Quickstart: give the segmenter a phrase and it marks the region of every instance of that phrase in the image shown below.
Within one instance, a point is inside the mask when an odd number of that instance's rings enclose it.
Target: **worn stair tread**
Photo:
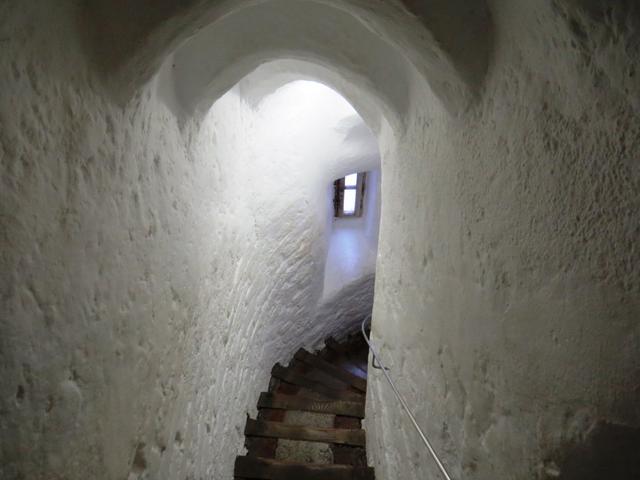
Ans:
[[[275,458],[278,445],[278,439],[276,438],[261,437],[245,436],[245,446],[248,456],[268,458]]]
[[[272,376],[280,380],[315,391],[329,398],[343,400],[352,400],[356,401],[362,397],[362,394],[346,390],[341,390],[333,388],[318,382],[307,377],[303,374],[288,368],[286,368],[279,364],[276,364],[272,370]]]
[[[336,464],[356,466],[363,467],[367,467],[367,457],[365,448],[356,446],[333,444],[331,448],[333,455],[333,463]]]
[[[293,385],[289,384],[286,382],[282,382],[280,386],[276,390],[270,391],[272,393],[290,396],[294,396],[299,398],[304,399],[319,401],[329,401],[342,400],[340,399],[335,399],[306,388]],[[348,401],[360,401],[355,399],[354,400],[346,399]]]
[[[326,401],[341,400],[331,397],[327,397],[327,396],[310,389],[292,384],[276,379],[279,383],[276,388],[270,389],[269,392],[279,394],[311,399],[319,401]],[[354,397],[353,399],[349,398],[343,400],[364,401],[364,397]]]
[[[340,343],[332,337],[330,337],[325,340],[325,344],[327,347],[335,352],[339,353],[344,354],[347,352],[347,347],[344,345]]]
[[[367,372],[351,361],[345,357],[341,357],[336,360],[336,365],[341,366],[339,367],[348,371],[354,375],[366,381],[367,377]]]
[[[284,462],[258,457],[238,456],[235,463],[234,474],[236,478],[278,480],[375,480],[374,468],[369,467],[356,467],[345,465],[300,464]]]
[[[347,371],[356,376],[366,381],[368,377],[367,372],[356,365],[357,362],[355,362],[351,359],[343,354],[330,349],[326,349],[323,353],[322,356],[324,360],[335,365],[340,368]]]
[[[364,342],[364,338],[356,342],[350,341],[338,342],[334,337],[328,337],[324,342],[326,347],[331,350],[336,352],[345,354],[349,355],[362,356],[368,356],[368,345]]]
[[[366,442],[364,430],[360,429],[325,428],[311,427],[299,425],[289,425],[277,422],[259,421],[248,418],[245,428],[245,436],[274,438],[345,445],[353,446],[364,447]]]
[[[264,392],[259,396],[258,408],[264,408],[305,411],[317,413],[321,413],[339,415],[360,418],[364,418],[365,410],[365,406],[364,401],[332,400],[322,401],[289,395],[277,394]]]
[[[339,391],[351,391],[355,393],[362,394],[362,392],[353,388],[351,385],[344,381],[334,377],[323,370],[317,368],[301,361],[297,359],[294,359],[287,368],[293,371],[301,374],[308,379]]]
[[[304,349],[301,349],[295,354],[294,358],[325,372],[355,388],[363,392],[366,392],[366,380],[340,367],[335,365],[316,355],[312,354]]]

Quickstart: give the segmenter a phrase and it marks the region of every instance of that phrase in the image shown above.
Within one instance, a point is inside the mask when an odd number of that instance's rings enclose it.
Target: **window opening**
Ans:
[[[353,189],[345,189],[344,194],[343,211],[345,215],[352,215],[355,213],[356,205],[356,191]]]
[[[335,217],[359,217],[362,215],[366,173],[353,173],[335,181],[334,184],[335,189],[334,202]]]
[[[345,179],[345,187],[356,187],[357,185],[358,174],[356,172],[355,174],[351,174],[346,176]]]

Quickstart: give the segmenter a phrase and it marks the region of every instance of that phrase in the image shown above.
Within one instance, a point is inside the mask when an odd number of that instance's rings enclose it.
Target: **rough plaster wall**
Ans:
[[[640,235],[640,123],[638,119],[639,13],[634,2],[556,2],[528,1],[491,2],[497,42],[480,105],[456,120],[445,114],[419,81],[413,92],[414,111],[397,151],[383,155],[383,205],[373,333],[393,376],[456,479],[566,479],[639,478],[638,449],[640,441],[640,251],[636,246]],[[379,477],[412,479],[440,478],[381,375],[375,372],[370,380],[368,411],[369,446]]]
[[[371,314],[374,296],[374,284],[375,276],[374,272],[368,272],[329,296],[324,298],[317,310],[315,323],[318,342],[315,347],[322,348],[323,332],[332,332],[333,336],[339,340],[351,333],[359,331],[360,324],[364,318]]]
[[[367,189],[365,203],[365,209],[364,213],[365,219],[365,234],[373,251],[377,252],[378,241],[379,233],[381,201],[380,193],[381,185],[381,173],[379,169],[369,171],[367,182]]]
[[[245,352],[229,323],[232,312],[218,311],[209,304],[212,291],[201,292],[209,283],[222,292],[218,310],[234,295],[221,283],[218,271],[235,271],[239,249],[229,248],[224,255],[215,255],[216,233],[230,245],[238,244],[247,233],[232,225],[222,226],[209,208],[216,205],[216,164],[191,155],[173,117],[145,91],[123,111],[106,100],[96,79],[90,74],[75,35],[75,11],[67,4],[57,5],[55,11],[40,2],[24,3],[2,14],[2,32],[11,38],[2,53],[2,152],[2,334],[1,457],[0,478],[124,478],[145,474],[150,478],[182,476],[204,466],[211,472],[228,471],[230,467],[204,460],[216,454],[217,447],[205,448],[222,435],[230,439],[220,457],[228,457],[235,445],[241,445],[238,413],[228,415],[229,406],[248,399],[242,386]],[[221,323],[215,334],[207,323]],[[192,455],[196,443],[202,455]],[[208,365],[201,365],[202,356],[208,356]]]
[[[621,478],[619,457],[637,444],[638,418],[638,211],[638,81],[638,14],[632,1],[489,1],[495,29],[488,79],[480,102],[458,118],[450,118],[423,80],[415,78],[410,92],[402,67],[386,77],[384,67],[369,79],[386,79],[385,89],[362,82],[369,92],[385,91],[398,79],[411,98],[394,110],[406,114],[407,132],[396,138],[379,128],[383,162],[382,226],[373,333],[401,388],[457,478]],[[123,109],[114,107],[88,72],[78,50],[69,7],[34,1],[1,5],[2,44],[25,50],[17,59],[2,49],[2,160],[3,289],[2,328],[2,475],[12,479],[19,467],[27,478],[65,474],[69,478],[117,478],[146,471],[152,476],[201,472],[228,476],[231,462],[210,460],[233,455],[231,444],[239,445],[242,414],[236,406],[256,404],[236,378],[251,380],[269,355],[234,334],[240,315],[265,303],[229,303],[249,291],[247,283],[233,289],[218,280],[224,271],[246,279],[247,263],[235,268],[255,230],[211,215],[221,198],[198,195],[216,183],[215,167],[195,154],[198,135],[187,127],[182,137],[171,116],[144,93]],[[428,478],[432,467],[381,378],[373,378],[369,398],[369,443],[381,478]],[[180,212],[162,223],[163,201],[174,195]],[[355,84],[368,74],[332,70]],[[330,41],[316,47],[330,68]],[[256,51],[254,63],[272,59],[267,51]],[[206,445],[225,436],[224,449]],[[164,180],[145,183],[146,176],[166,175]],[[212,290],[225,300],[212,306]],[[221,320],[221,337],[209,323]],[[229,115],[237,113],[230,96]],[[245,327],[259,332],[257,321]],[[175,21],[163,34],[179,28]]]
[[[325,246],[322,209],[308,211],[323,183],[306,198],[277,194],[271,174],[284,179],[283,168],[268,170],[274,158],[287,153],[292,161],[297,150],[271,151],[272,156],[258,155],[268,122],[232,91],[218,102],[201,124],[180,125],[149,85],[123,108],[113,104],[86,58],[73,1],[57,5],[35,0],[1,6],[0,95],[2,302],[0,325],[0,478],[8,479],[230,478],[234,456],[242,451],[244,417],[266,385],[273,362],[287,360],[296,349],[333,333],[316,325],[316,307],[321,291]],[[331,130],[336,145],[341,137]]]
[[[395,63],[399,54],[427,77],[430,85],[451,111],[458,112],[468,107],[481,85],[491,47],[491,19],[485,0],[477,0],[470,5],[463,1],[425,0],[384,0],[372,4],[370,0],[217,0],[184,0],[177,6],[173,0],[140,1],[133,5],[124,0],[93,0],[87,4],[93,18],[97,20],[91,34],[92,46],[99,54],[98,63],[109,73],[114,95],[126,99],[139,86],[149,81],[163,62],[167,54],[211,24],[223,24],[232,17],[236,27],[225,40],[234,39],[234,33],[240,33],[237,41],[225,42],[225,50],[233,55],[218,68],[236,67],[246,52],[258,48],[254,59],[281,57],[307,58],[319,64],[342,65],[341,77],[358,77],[358,90],[367,89],[374,84],[379,96],[403,94],[403,88],[395,88],[402,80],[402,75],[396,75],[393,82],[387,82],[386,68]],[[301,27],[303,35],[294,42],[280,43],[293,30]],[[195,65],[202,72],[216,63],[209,58]],[[242,22],[264,6],[268,7],[248,25]],[[348,15],[348,24],[343,26],[328,18]],[[335,55],[331,51],[334,45],[339,46],[344,55]],[[272,38],[284,47],[284,51],[273,47]],[[226,80],[219,78],[213,88],[222,86]],[[368,64],[377,56],[382,63]],[[275,21],[276,35],[268,24]],[[470,54],[468,45],[474,45]]]

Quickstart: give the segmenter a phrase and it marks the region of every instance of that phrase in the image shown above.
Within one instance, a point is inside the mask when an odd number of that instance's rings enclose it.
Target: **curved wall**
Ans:
[[[472,7],[463,1],[426,0],[419,2],[408,0],[390,0],[373,5],[367,0],[225,0],[213,2],[205,0],[186,0],[178,5],[171,0],[144,1],[131,5],[125,0],[96,0],[89,5],[89,13],[95,22],[90,36],[94,49],[100,55],[95,59],[108,75],[110,88],[117,99],[125,100],[153,77],[169,52],[175,51],[182,44],[190,41],[205,27],[227,21],[236,22],[239,30],[243,30],[244,18],[262,10],[264,14],[238,42],[249,47],[246,51],[232,41],[225,41],[225,48],[239,48],[242,53],[251,53],[251,46],[255,43],[261,52],[260,57],[271,48],[270,58],[274,59],[286,52],[274,50],[272,40],[290,52],[300,52],[304,58],[327,59],[330,66],[346,63],[354,75],[362,70],[358,68],[376,57],[384,59],[389,44],[396,53],[385,58],[393,64],[399,56],[423,75],[450,111],[461,112],[470,105],[477,94],[487,67],[492,42],[490,13],[484,0],[476,1]],[[303,25],[310,34],[301,36],[302,53],[288,34],[298,29],[291,23]],[[346,29],[335,29],[333,24],[325,22],[330,17],[341,17],[347,22]],[[359,54],[333,55],[331,45],[355,51]],[[381,72],[371,68],[365,71],[365,78],[374,79]],[[280,34],[264,27],[273,22],[284,31]],[[376,84],[381,90],[394,86],[389,81]],[[231,66],[234,60],[218,66],[224,69]],[[443,28],[447,24],[453,25],[453,29]],[[390,69],[392,76],[400,73]],[[474,54],[468,54],[470,44]],[[342,34],[344,42],[337,42]]]
[[[383,2],[378,10],[356,1],[322,1],[320,21],[304,28],[324,43],[309,41],[302,52],[283,41],[278,49],[255,49],[229,72],[224,58],[198,83],[194,99],[213,99],[274,55],[299,55],[308,65],[296,72],[336,85],[378,133],[383,175],[379,260],[377,265],[373,335],[410,403],[456,478],[589,478],[609,465],[617,478],[636,478],[628,465],[637,456],[640,286],[638,238],[640,174],[633,152],[640,149],[638,8],[630,2],[492,0],[472,22],[480,40],[463,43],[487,60],[478,66],[456,41],[471,38],[443,28],[438,19],[453,16],[461,2]],[[320,294],[322,285],[309,282],[301,289],[298,275],[313,279],[322,265],[307,263],[308,254],[322,256],[314,223],[274,216],[298,242],[270,235],[248,204],[230,210],[236,194],[227,186],[235,164],[217,159],[250,159],[251,147],[233,132],[256,130],[251,104],[232,90],[204,118],[192,119],[176,87],[184,79],[159,76],[157,86],[147,84],[165,59],[186,60],[177,49],[201,27],[239,15],[238,8],[268,8],[268,2],[141,2],[93,2],[87,11],[70,1],[52,6],[32,0],[5,4],[1,11],[0,89],[2,192],[2,370],[0,471],[2,478],[121,478],[228,477],[241,442],[242,417],[254,402],[267,368],[299,345],[301,333],[319,333],[283,322],[265,332],[263,320],[313,315],[304,298]],[[369,449],[381,478],[422,478],[436,474],[381,378],[373,376],[369,396]],[[359,33],[348,51],[332,43],[321,18],[339,18]],[[393,48],[369,49],[362,33],[376,36]],[[101,36],[87,58],[89,29]],[[287,29],[287,13],[279,1],[273,7]],[[215,52],[231,47],[222,37],[209,47]],[[463,8],[460,20],[474,13]]]
[[[427,91],[412,97],[413,111],[393,156],[383,155],[382,219],[375,292],[373,334],[392,373],[455,478],[492,479],[559,479],[634,478],[640,473],[637,454],[640,420],[638,389],[640,370],[640,280],[638,243],[640,171],[635,153],[640,145],[638,113],[640,85],[632,80],[640,62],[639,38],[640,12],[628,2],[594,2],[492,1],[496,43],[481,103],[466,115],[454,119],[440,109]],[[377,474],[385,478],[439,478],[432,462],[403,415],[384,378],[378,372],[370,382],[368,414],[369,448],[373,448]]]
[[[12,8],[1,26],[13,36],[16,55],[3,54],[2,113],[2,228],[3,232],[1,354],[3,368],[1,404],[0,478],[120,478],[231,477],[234,457],[243,450],[242,427],[247,412],[251,412],[275,362],[288,360],[301,345],[309,348],[328,336],[350,327],[337,314],[327,323],[318,315],[326,251],[325,220],[331,204],[325,201],[325,188],[336,172],[368,164],[373,146],[342,148],[352,128],[358,128],[357,113],[342,99],[322,85],[296,92],[296,84],[270,90],[268,98],[250,104],[242,95],[271,80],[269,71],[254,73],[217,101],[199,122],[178,120],[168,108],[160,83],[149,85],[123,109],[113,104],[85,57],[72,20],[81,13],[68,4],[55,12],[34,3],[28,8]],[[44,23],[51,26],[30,37],[36,25]],[[360,297],[370,311],[372,297]]]

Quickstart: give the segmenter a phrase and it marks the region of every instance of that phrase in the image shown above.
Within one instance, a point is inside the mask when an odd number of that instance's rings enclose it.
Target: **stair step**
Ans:
[[[367,379],[367,366],[368,360],[367,353],[363,351],[362,359],[353,357],[347,345],[341,344],[331,337],[330,337],[324,341],[327,348],[325,355],[326,360],[333,363],[342,368],[363,379]]]
[[[352,393],[363,394],[360,390],[355,389],[348,383],[332,376],[326,372],[296,359],[287,367],[291,370],[304,375],[308,379],[334,389],[341,391],[351,391]]]
[[[367,371],[362,368],[352,361],[345,357],[339,357],[335,359],[336,365],[343,369],[348,371],[354,375],[366,381],[368,376]]]
[[[331,447],[333,455],[333,463],[336,464],[363,467],[367,467],[367,457],[365,448],[345,445],[333,444]]]
[[[366,393],[366,380],[363,379],[344,369],[334,365],[316,355],[310,353],[304,349],[300,349],[295,355],[294,358],[306,364],[323,371],[361,391]]]
[[[321,401],[289,395],[275,394],[263,392],[259,397],[258,408],[264,408],[305,411],[312,412],[338,415],[361,418],[364,418],[365,411],[364,398],[360,401],[339,400]]]
[[[346,346],[340,343],[332,337],[330,337],[325,340],[325,345],[330,349],[337,353],[346,354],[348,350]]]
[[[339,400],[341,399],[328,398],[327,396],[306,388],[290,384],[286,382],[282,381],[277,387],[276,389],[270,390],[271,393],[284,395],[317,401],[330,401]],[[348,401],[359,401],[359,399],[344,399]]]
[[[285,382],[312,390],[329,398],[340,400],[352,400],[356,401],[362,398],[362,394],[345,390],[340,390],[323,384],[309,378],[304,375],[289,368],[286,368],[277,363],[272,370],[272,376]]]
[[[245,447],[249,456],[268,458],[275,458],[276,456],[278,444],[278,439],[274,438],[258,437],[245,437]]]
[[[365,432],[361,429],[350,429],[322,428],[292,425],[282,424],[284,423],[253,420],[248,418],[245,428],[245,435],[249,436],[275,438],[304,441],[336,444],[365,447]]]
[[[234,474],[236,478],[279,480],[375,480],[374,470],[370,467],[357,467],[341,465],[295,464],[257,457],[239,456],[236,460]]]

